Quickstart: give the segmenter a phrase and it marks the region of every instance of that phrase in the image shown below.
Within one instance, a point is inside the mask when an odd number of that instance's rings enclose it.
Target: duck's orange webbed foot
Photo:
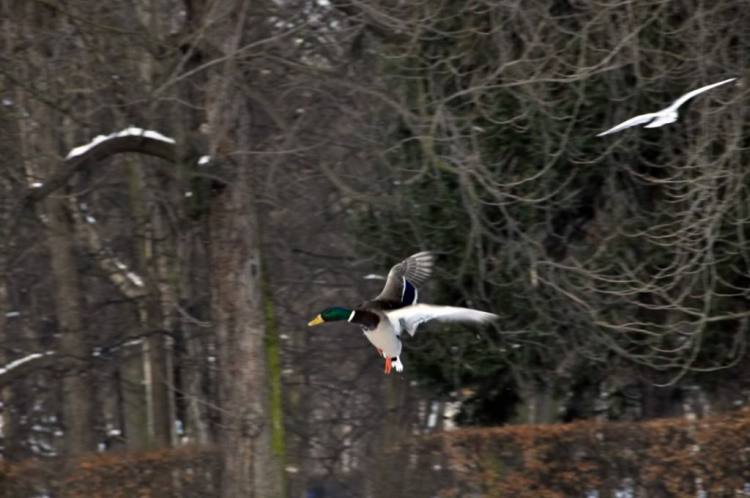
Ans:
[[[384,373],[386,374],[390,374],[392,367],[392,360],[389,356],[388,358],[387,356],[385,364],[385,369]]]

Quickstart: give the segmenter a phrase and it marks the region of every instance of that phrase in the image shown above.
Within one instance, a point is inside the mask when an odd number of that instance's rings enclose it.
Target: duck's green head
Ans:
[[[353,311],[344,308],[336,307],[330,307],[323,311],[314,319],[309,322],[307,326],[314,326],[325,322],[342,321],[349,321],[353,314]]]

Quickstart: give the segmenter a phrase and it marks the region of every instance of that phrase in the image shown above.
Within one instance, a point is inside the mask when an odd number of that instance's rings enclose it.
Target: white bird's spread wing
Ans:
[[[647,113],[649,114],[640,115],[630,119],[606,131],[596,135],[598,137],[606,135],[617,132],[630,127],[645,123],[652,120],[653,118],[657,117],[658,113]]]
[[[726,80],[699,88],[688,93],[675,100],[669,107],[655,113],[646,114],[634,117],[604,132],[597,135],[597,137],[606,135],[620,131],[626,128],[645,123],[655,118],[657,119],[661,116],[667,116],[671,113],[675,113],[674,116],[676,120],[676,110],[688,100],[704,92],[716,87],[727,83],[736,80],[736,78],[731,78]],[[674,119],[657,123],[652,127],[657,127],[669,123],[674,122]]]
[[[692,91],[682,96],[673,102],[666,110],[670,110],[674,111],[678,108],[688,100],[704,92],[716,87],[727,83],[736,80],[736,78],[729,78],[731,79],[724,80],[720,82],[708,85]]]
[[[404,329],[413,336],[418,326],[423,323],[428,321],[435,320],[443,322],[453,322],[486,323],[500,318],[495,314],[459,307],[439,306],[423,304],[416,304],[418,305],[409,306],[396,310],[386,312],[386,315],[394,327],[395,333],[399,336]]]

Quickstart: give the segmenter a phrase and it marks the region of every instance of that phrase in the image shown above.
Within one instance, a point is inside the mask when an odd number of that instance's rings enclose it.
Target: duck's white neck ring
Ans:
[[[356,311],[355,309],[351,314],[347,321],[350,322],[351,322],[355,315]]]

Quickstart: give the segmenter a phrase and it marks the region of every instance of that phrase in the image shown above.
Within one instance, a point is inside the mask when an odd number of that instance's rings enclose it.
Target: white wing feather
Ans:
[[[673,110],[674,112],[678,108],[688,100],[700,94],[713,88],[727,83],[735,80],[737,78],[731,78],[720,82],[708,85],[692,91],[682,96],[673,102],[668,108],[664,109],[664,111]]]
[[[731,78],[717,83],[711,84],[692,91],[682,96],[673,102],[670,106],[655,113],[650,113],[634,117],[604,132],[597,135],[597,137],[606,135],[617,132],[630,127],[645,123],[653,119],[669,115],[671,113],[675,113],[680,106],[690,99],[704,92],[716,87],[727,83],[736,80],[736,78]],[[655,123],[655,126],[645,126],[648,127],[656,127],[675,121],[671,120],[666,120],[659,123]]]
[[[423,304],[416,304],[418,305],[409,306],[395,310],[386,312],[386,315],[393,326],[396,335],[400,335],[403,330],[406,330],[409,334],[413,336],[418,326],[423,323],[428,321],[435,320],[443,322],[453,322],[486,323],[500,318],[495,314],[459,307],[439,306]]]
[[[651,121],[653,118],[657,117],[657,113],[647,113],[649,114],[640,115],[632,118],[606,131],[595,136],[599,137],[620,131],[627,128]]]

